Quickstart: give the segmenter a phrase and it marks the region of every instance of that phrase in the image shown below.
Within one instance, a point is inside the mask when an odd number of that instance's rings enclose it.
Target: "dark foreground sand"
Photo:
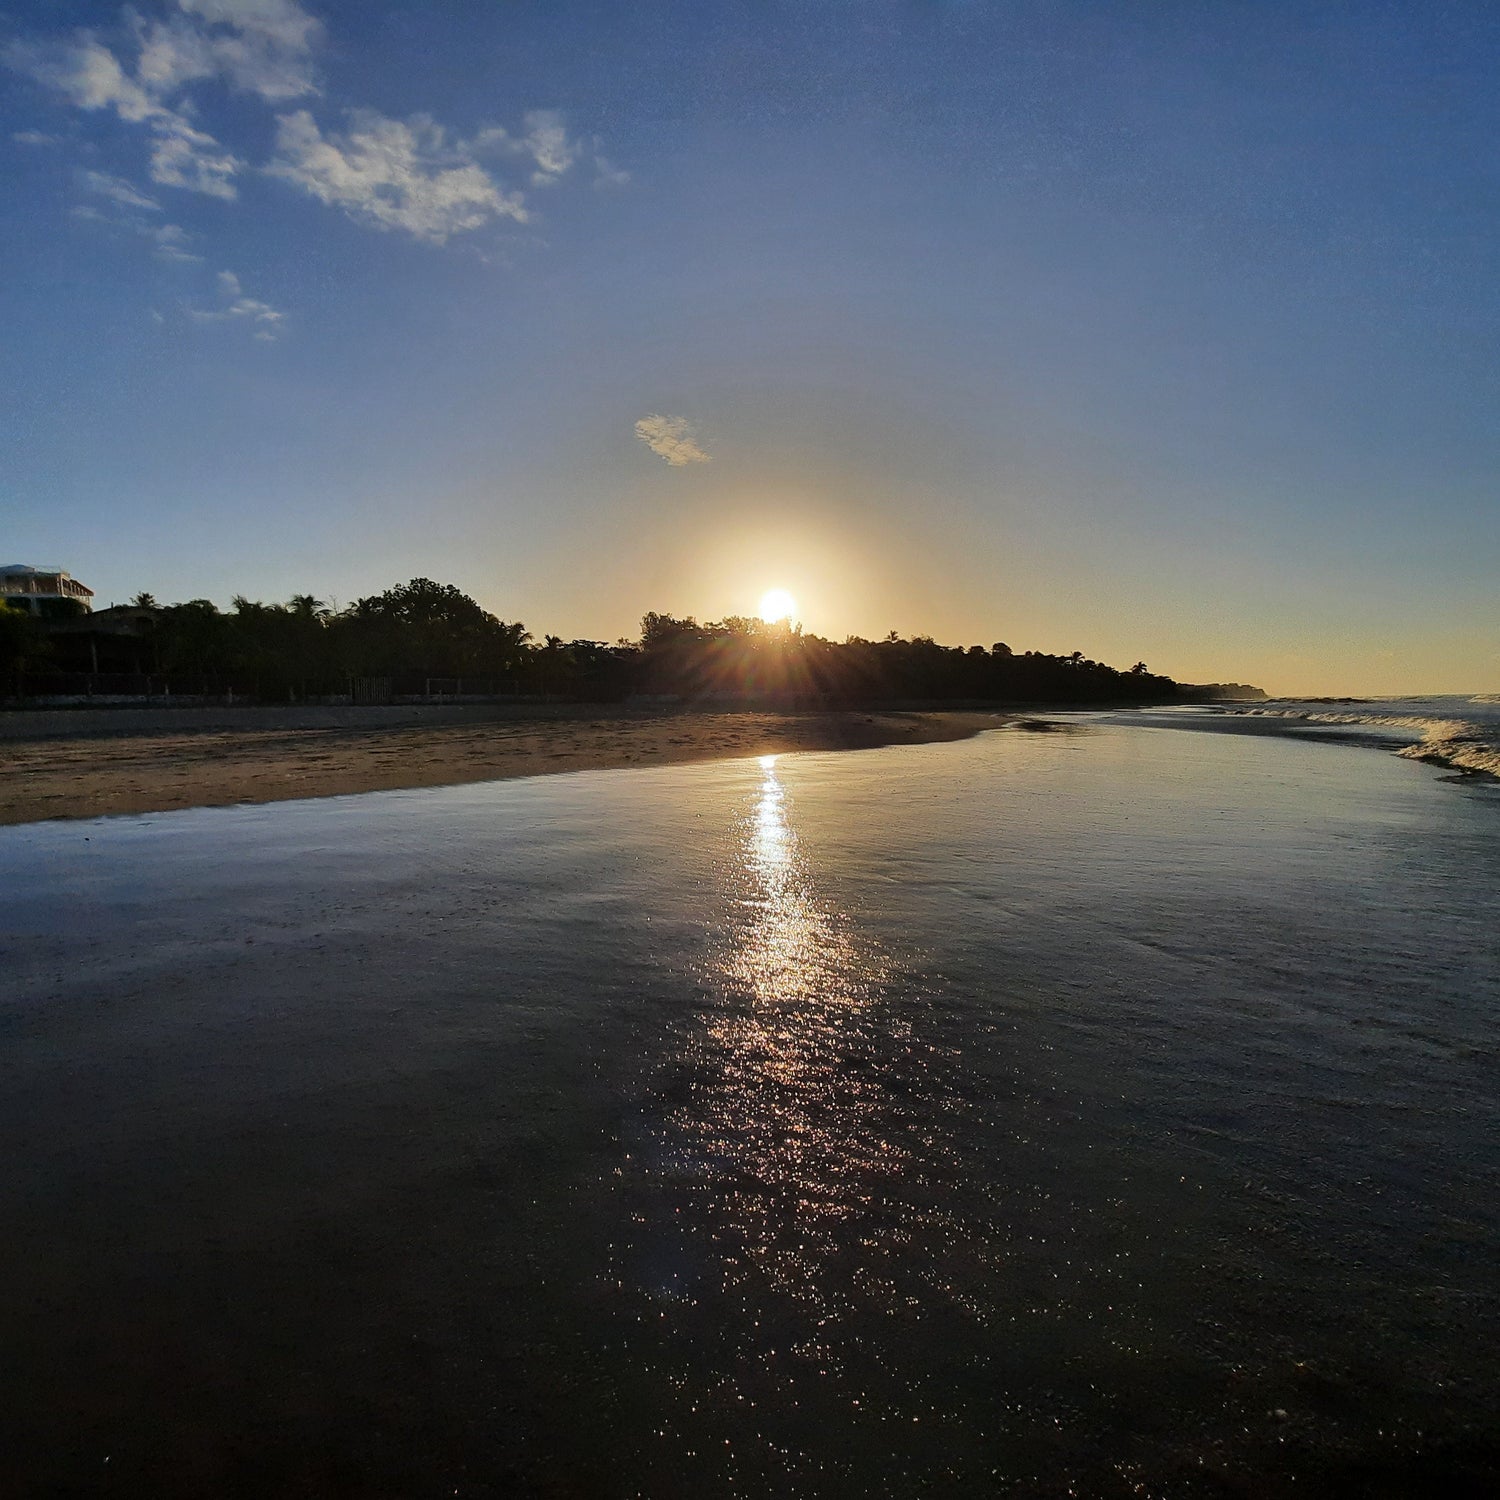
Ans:
[[[5,716],[0,722],[0,824],[272,801],[458,783],[568,771],[628,767],[795,751],[854,749],[965,738],[1005,721],[999,714],[970,712],[649,712],[570,707],[525,712],[481,707],[466,709],[324,709],[115,712],[103,710]]]

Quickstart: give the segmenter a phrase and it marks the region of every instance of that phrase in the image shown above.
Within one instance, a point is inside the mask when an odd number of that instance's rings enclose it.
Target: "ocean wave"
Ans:
[[[1450,766],[1464,771],[1481,773],[1500,778],[1500,746],[1477,735],[1467,736],[1450,734],[1445,736],[1426,738],[1397,752],[1401,757]],[[1449,725],[1450,730],[1467,726]]]
[[[1255,708],[1244,710],[1245,716],[1288,719],[1317,724],[1382,727],[1409,730],[1417,737],[1395,753],[1403,758],[1443,765],[1467,772],[1479,773],[1500,778],[1500,741],[1495,736],[1495,728],[1453,718],[1359,712],[1336,712],[1290,708]],[[1500,695],[1481,695],[1468,700],[1475,703],[1500,702]]]
[[[1337,712],[1300,708],[1250,708],[1242,711],[1245,716],[1285,718],[1323,724],[1346,725],[1366,725],[1412,729],[1424,735],[1435,735],[1444,730],[1478,731],[1476,726],[1461,723],[1451,718],[1402,714],[1345,711]]]

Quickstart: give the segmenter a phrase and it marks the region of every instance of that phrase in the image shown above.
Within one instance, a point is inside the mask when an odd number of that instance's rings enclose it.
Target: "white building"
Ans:
[[[43,615],[75,612],[79,604],[86,611],[90,610],[93,591],[72,578],[66,571],[56,567],[37,567],[20,564],[0,565],[0,603],[25,609],[33,615]],[[57,607],[62,601],[70,601],[70,608],[66,611]]]

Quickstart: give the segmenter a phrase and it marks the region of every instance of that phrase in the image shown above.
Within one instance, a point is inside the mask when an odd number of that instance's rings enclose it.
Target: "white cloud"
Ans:
[[[655,414],[638,420],[634,429],[639,439],[671,466],[685,466],[689,464],[710,462],[710,457],[698,444],[690,422],[684,417]]]
[[[309,51],[322,32],[322,24],[293,0],[178,0],[179,8],[212,23],[223,23],[289,53]]]
[[[174,94],[186,84],[215,76],[220,71],[210,38],[200,28],[176,18],[167,22],[155,22],[148,26],[136,17],[136,36],[140,50],[135,74],[143,88],[158,98]]]
[[[557,110],[532,110],[523,116],[524,134],[517,135],[499,126],[490,126],[481,130],[462,146],[473,154],[498,154],[529,160],[534,165],[530,179],[533,186],[543,186],[556,182],[576,164],[590,154],[588,144],[582,139],[569,134],[564,116]]]
[[[323,31],[320,23],[291,0],[177,0],[184,14],[165,22],[136,22],[141,51],[137,72],[141,83],[164,96],[185,84],[220,75],[233,86],[274,103],[316,92],[310,52]]]
[[[70,212],[74,218],[128,231],[149,240],[158,259],[186,263],[199,262],[203,258],[189,249],[193,237],[179,225],[148,218],[161,213],[161,204],[126,180],[103,172],[90,170],[79,173],[79,181],[88,191],[109,204],[108,212],[88,203],[75,205]]]
[[[126,180],[103,172],[88,170],[81,173],[81,180],[88,190],[123,207],[160,213],[160,204]]]
[[[125,121],[141,123],[164,111],[161,103],[126,73],[114,55],[87,32],[80,32],[74,41],[52,46],[12,45],[5,54],[10,66],[63,93],[77,107],[87,110],[111,108]]]
[[[133,72],[91,32],[77,31],[71,40],[48,46],[18,44],[6,50],[8,64],[60,92],[82,110],[111,110],[124,121],[146,125],[153,133],[150,173],[153,181],[226,199],[237,196],[233,178],[244,166],[234,153],[195,125],[181,94],[192,85],[215,77],[273,103],[315,92],[310,51],[321,33],[321,24],[292,0],[177,0],[181,15],[149,23],[127,10],[138,52]]]
[[[186,188],[221,198],[234,198],[237,192],[231,180],[243,164],[209,134],[197,129],[184,114],[163,104],[153,93],[127,74],[114,54],[85,32],[74,41],[52,49],[13,47],[7,55],[10,63],[63,93],[73,103],[84,110],[110,109],[126,122],[146,124],[155,137],[151,154],[150,177],[159,184]]]
[[[159,259],[176,262],[191,263],[201,262],[203,257],[187,249],[192,237],[178,225],[168,224],[147,227],[145,232],[154,242],[154,253]]]
[[[567,172],[581,153],[580,143],[569,137],[563,118],[556,110],[530,111],[523,119],[528,131],[522,142],[538,169],[533,175],[533,182],[552,180]]]
[[[179,115],[167,119],[152,122],[156,138],[151,149],[150,176],[155,183],[188,189],[219,198],[233,200],[238,194],[232,179],[244,164],[211,136],[195,128]]]
[[[612,163],[601,154],[596,153],[593,160],[596,171],[595,186],[603,188],[622,188],[631,182],[631,174],[627,171],[614,167]]]
[[[371,111],[351,111],[349,132],[325,137],[308,110],[278,117],[277,155],[266,171],[293,183],[326,204],[339,207],[356,220],[385,229],[398,229],[439,245],[455,233],[470,231],[501,217],[524,223],[528,217],[520,194],[507,193],[477,164],[465,142],[449,142],[442,127],[424,115],[402,122]]]
[[[80,110],[108,112],[149,132],[149,179],[156,184],[232,201],[249,164],[200,126],[194,92],[213,80],[275,105],[318,92],[312,57],[324,27],[295,0],[159,0],[171,13],[149,19],[126,5],[117,46],[84,29],[49,43],[14,43],[0,58],[51,88]],[[399,120],[371,110],[349,111],[344,131],[324,133],[309,110],[279,114],[275,153],[264,169],[367,226],[405,232],[434,245],[505,219],[523,225],[531,219],[522,193],[509,189],[479,160],[484,153],[506,156],[537,188],[555,184],[581,164],[593,161],[596,185],[621,185],[630,178],[600,155],[598,139],[574,136],[558,110],[525,112],[521,134],[493,126],[464,141],[423,113]],[[50,142],[41,132],[18,132],[13,139],[25,144]],[[122,207],[147,208],[147,203],[116,199]]]
[[[12,133],[11,137],[12,141],[18,144],[38,147],[59,144],[61,139],[57,136],[36,130],[25,130]]]
[[[217,274],[221,305],[215,308],[188,308],[189,316],[199,324],[213,324],[239,321],[252,328],[256,339],[267,342],[274,341],[284,320],[284,314],[266,302],[246,296],[237,274],[226,270]]]

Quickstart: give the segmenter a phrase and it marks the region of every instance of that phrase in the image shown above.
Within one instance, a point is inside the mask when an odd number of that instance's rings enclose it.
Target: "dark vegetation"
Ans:
[[[605,701],[660,695],[695,701],[742,699],[831,703],[908,700],[1080,703],[1180,701],[1196,693],[1138,663],[1123,671],[1083,656],[1014,651],[1005,643],[950,648],[925,637],[833,642],[785,624],[738,617],[708,623],[656,613],[645,615],[639,641],[535,640],[521,624],[501,621],[455,587],[420,578],[334,611],[309,594],[275,605],[237,598],[228,612],[203,599],[161,607],[150,595],[139,595],[130,606],[64,620],[38,620],[0,609],[0,668],[14,693],[126,691],[122,683],[146,681],[145,691],[299,701],[347,694],[377,700],[395,695],[529,695]]]

